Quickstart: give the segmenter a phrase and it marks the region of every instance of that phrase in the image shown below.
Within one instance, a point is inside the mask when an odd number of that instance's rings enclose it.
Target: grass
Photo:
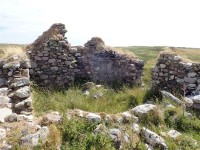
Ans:
[[[15,54],[20,55],[24,55],[24,50],[23,49],[25,45],[13,44],[0,44],[0,58],[3,58],[1,57],[5,58],[11,55]]]
[[[91,92],[90,96],[85,96],[82,91],[81,88],[77,87],[72,87],[69,89],[60,91],[43,89],[36,87],[33,90],[34,110],[37,115],[40,115],[49,111],[58,111],[63,114],[66,113],[67,108],[68,109],[81,109],[86,111],[99,112],[111,113],[113,114],[126,111],[131,108],[142,103],[145,97],[145,89],[139,88],[124,88],[120,91],[116,91],[111,89],[107,89],[107,90],[103,92],[103,96],[98,99],[93,98],[93,94],[95,94],[95,91]]]
[[[182,133],[182,137],[176,140],[174,140],[168,137],[164,137],[170,149],[181,149],[185,150],[192,149],[197,149],[199,145],[195,147],[192,143],[191,137],[199,143],[200,139],[199,130],[200,132],[200,120],[196,117],[198,113],[193,113],[194,119],[189,119],[183,116],[183,111],[181,107],[176,105],[167,99],[162,99],[158,91],[150,90],[150,79],[151,67],[155,65],[157,57],[164,47],[154,47],[133,46],[129,47],[118,47],[117,50],[124,51],[120,53],[128,52],[125,54],[133,53],[140,59],[144,60],[145,65],[144,70],[143,82],[145,83],[145,87],[135,87],[131,88],[125,86],[119,90],[113,89],[107,87],[99,89],[94,89],[90,91],[90,95],[87,96],[83,94],[81,87],[77,86],[74,86],[67,89],[57,90],[49,90],[32,85],[32,92],[34,109],[34,113],[36,116],[40,116],[48,112],[55,111],[59,111],[64,118],[62,123],[58,126],[50,125],[50,136],[47,142],[34,148],[38,150],[43,149],[54,149],[61,144],[61,149],[89,149],[94,150],[103,149],[113,149],[113,145],[107,135],[101,135],[101,134],[94,136],[93,132],[97,124],[92,124],[82,119],[77,119],[67,120],[65,117],[68,109],[80,109],[93,112],[104,112],[110,114],[115,114],[129,110],[132,108],[149,100],[153,101],[161,110],[153,111],[149,114],[140,118],[139,126],[144,126],[159,134],[161,131],[167,132],[171,129],[175,129]],[[131,138],[131,142],[127,145],[123,145],[125,149],[136,149],[141,150],[145,149],[144,141],[142,138],[140,142],[138,142],[139,136],[131,131],[131,124],[123,124],[119,126],[124,128]],[[171,50],[185,58],[191,59],[195,61],[200,61],[200,49],[177,48]],[[23,46],[17,45],[5,45],[0,44],[0,57],[6,56],[12,53],[20,53]],[[176,106],[176,109],[165,108],[163,105],[164,102],[172,104]],[[99,92],[104,94],[96,100],[93,95]],[[106,127],[120,127],[116,124],[112,124]],[[16,138],[12,136],[12,141],[18,141],[19,135]],[[7,53],[2,51],[7,49]],[[16,145],[17,148],[20,145]]]

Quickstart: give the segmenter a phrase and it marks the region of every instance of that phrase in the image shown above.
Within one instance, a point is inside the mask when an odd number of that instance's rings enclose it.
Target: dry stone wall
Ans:
[[[30,89],[29,70],[30,64],[28,60],[24,57],[21,57],[17,55],[14,55],[2,60],[0,60],[0,112],[1,110],[0,118],[0,122],[4,122],[6,117],[13,114],[14,113],[21,115],[31,115],[32,107],[32,101],[30,95]]]
[[[76,81],[80,82],[82,80],[92,81],[98,83],[126,83],[131,85],[141,84],[141,79],[143,68],[143,61],[137,59],[132,57],[128,57],[127,55],[118,53],[114,50],[106,46],[101,38],[95,37],[93,38],[84,45],[84,47],[79,46],[75,47],[70,46],[70,45],[65,37],[66,30],[64,24],[59,23],[51,26],[50,29],[45,32],[32,44],[28,48],[28,54],[31,61],[31,65],[30,74],[32,79],[37,83],[42,86],[51,87],[59,87],[68,86],[72,84]]]
[[[156,65],[152,70],[151,75],[152,73],[152,86],[157,88],[159,89],[171,91],[178,91],[182,93],[187,95],[200,88],[200,63],[196,62],[193,62],[189,60],[184,59],[176,54],[171,52],[161,52],[156,64]]]

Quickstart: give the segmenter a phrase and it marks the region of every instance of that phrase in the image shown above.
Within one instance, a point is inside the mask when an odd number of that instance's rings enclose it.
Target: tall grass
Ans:
[[[79,87],[71,87],[70,89],[66,90],[49,90],[36,87],[32,87],[32,94],[34,103],[34,110],[36,114],[40,115],[47,112],[52,111],[58,111],[62,113],[66,113],[67,109],[81,109],[87,111],[98,112],[113,113],[117,113],[121,112],[126,111],[137,105],[142,103],[144,99],[145,95],[145,90],[141,88],[128,88],[124,87],[121,91],[116,91],[111,89],[107,89],[103,94],[103,96],[97,99],[93,98],[92,94],[89,96],[85,96],[82,91]]]
[[[24,45],[12,44],[0,44],[0,57],[6,58],[7,57],[14,54],[19,55],[23,55],[24,57],[25,53],[24,48],[23,50]]]

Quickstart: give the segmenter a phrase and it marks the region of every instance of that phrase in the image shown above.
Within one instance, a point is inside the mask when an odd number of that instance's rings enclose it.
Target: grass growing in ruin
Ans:
[[[97,99],[93,98],[93,95],[89,96],[83,95],[81,88],[77,87],[73,87],[67,90],[57,91],[41,89],[42,88],[35,87],[34,89],[33,87],[34,109],[36,114],[40,115],[43,113],[50,111],[58,111],[62,113],[66,113],[67,109],[81,109],[87,111],[98,112],[102,112],[115,114],[121,112],[126,111],[131,108],[142,103],[146,95],[145,89],[141,88],[134,88],[132,89],[128,88],[124,88],[120,91],[116,91],[111,89],[107,89],[103,94],[105,94],[103,96]]]
[[[112,113],[114,114],[126,111],[148,100],[152,100],[163,109],[163,102],[171,102],[165,98],[161,103],[159,99],[155,97],[155,91],[149,90],[150,84],[150,68],[155,65],[159,53],[162,49],[162,47],[137,47],[131,46],[122,48],[134,54],[139,58],[145,61],[143,81],[145,84],[145,88],[137,87],[133,88],[125,87],[119,90],[114,90],[106,87],[107,91],[104,91],[103,96],[98,99],[95,99],[91,96],[85,96],[79,86],[75,86],[68,89],[58,90],[48,90],[40,88],[36,86],[32,86],[32,93],[34,105],[34,113],[38,116],[51,111],[59,111],[64,117],[68,109],[73,109],[75,108],[87,111],[98,112]],[[171,128],[181,132],[183,136],[176,140],[171,139],[167,137],[164,137],[170,150],[180,149],[187,150],[200,148],[194,146],[189,137],[191,137],[198,142],[200,141],[200,137],[199,133],[200,129],[200,120],[196,117],[189,119],[183,116],[183,111],[181,107],[177,106],[176,109],[164,109],[162,113],[156,111],[147,116],[144,116],[139,123],[141,126],[145,126],[158,134],[162,131],[168,132]],[[92,137],[92,132],[96,126],[95,124],[91,124],[84,120],[71,120],[69,121],[64,118],[63,123],[57,127],[54,126],[50,126],[51,136],[45,145],[36,147],[35,149],[56,149],[62,139],[62,144],[61,149],[113,149],[110,140],[107,136],[98,135],[97,137]],[[174,51],[184,57],[196,61],[200,61],[200,56],[199,58],[200,50],[198,49],[181,49],[181,48]],[[19,50],[24,45],[14,45],[0,44],[0,57],[7,55],[5,52],[7,50],[15,54],[14,49]],[[138,150],[145,150],[144,141],[141,141],[138,147]],[[134,149],[137,141],[132,146],[130,144],[127,149]],[[123,127],[131,129],[131,125],[127,125]],[[132,139],[137,139],[137,135],[132,135]],[[18,141],[15,138],[11,141]]]

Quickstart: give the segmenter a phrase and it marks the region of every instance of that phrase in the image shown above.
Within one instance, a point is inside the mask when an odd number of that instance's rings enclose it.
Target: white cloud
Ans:
[[[46,0],[7,0],[5,1],[1,0],[0,11],[0,26],[5,28],[0,29],[0,42],[25,43],[30,43],[32,42],[55,22],[61,22],[65,24],[68,31],[67,35],[69,42],[73,45],[82,45],[93,36],[99,36],[103,38],[107,44],[115,46],[118,45],[162,45],[177,46],[200,47],[200,43],[198,38],[200,35],[200,28],[199,30],[200,23],[198,19],[200,12],[198,0],[120,0],[58,0],[54,1]]]

